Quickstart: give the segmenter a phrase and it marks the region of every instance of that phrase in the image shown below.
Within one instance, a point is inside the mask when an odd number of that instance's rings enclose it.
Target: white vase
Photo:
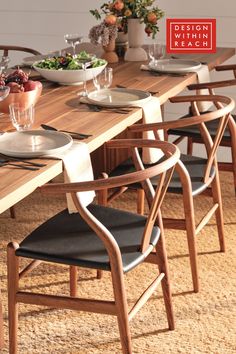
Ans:
[[[125,54],[124,60],[127,61],[144,61],[148,59],[146,51],[141,47],[144,43],[145,26],[143,22],[142,24],[139,19],[129,19],[128,22],[128,37],[129,47]]]

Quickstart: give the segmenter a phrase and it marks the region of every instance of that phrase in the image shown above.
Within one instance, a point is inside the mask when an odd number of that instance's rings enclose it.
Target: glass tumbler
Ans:
[[[23,106],[19,104],[21,103],[13,103],[9,105],[9,108],[11,121],[13,125],[16,129],[17,131],[21,131],[28,130],[32,125],[34,121],[34,107],[33,105],[27,106]]]
[[[113,69],[109,67],[106,67],[101,73],[93,77],[93,81],[94,85],[97,90],[109,88],[111,86],[113,77]]]

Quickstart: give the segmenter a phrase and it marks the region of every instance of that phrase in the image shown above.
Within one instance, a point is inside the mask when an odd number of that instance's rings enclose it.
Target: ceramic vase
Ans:
[[[111,40],[107,46],[103,46],[104,53],[102,54],[102,58],[106,60],[109,63],[114,63],[118,62],[119,59],[115,51],[115,40]]]
[[[143,22],[142,24],[139,19],[129,19],[128,22],[128,39],[129,45],[128,49],[125,54],[124,60],[127,61],[144,61],[148,59],[146,51],[141,47],[144,43],[145,26]]]

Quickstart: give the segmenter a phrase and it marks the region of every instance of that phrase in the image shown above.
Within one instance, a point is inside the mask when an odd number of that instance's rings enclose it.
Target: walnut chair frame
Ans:
[[[40,55],[41,53],[36,50],[35,50],[31,48],[19,46],[11,45],[1,45],[0,43],[0,51],[3,51],[3,55],[5,56],[9,56],[9,52],[12,51],[17,51],[26,52],[35,55]]]
[[[132,354],[129,322],[154,292],[157,286],[161,283],[169,328],[174,330],[174,319],[171,298],[170,282],[168,272],[168,267],[160,208],[175,166],[180,156],[180,152],[176,146],[167,142],[158,142],[154,140],[130,139],[107,142],[107,146],[113,148],[127,148],[131,151],[136,171],[130,174],[117,177],[85,182],[65,184],[48,184],[41,187],[42,192],[50,194],[71,193],[74,202],[78,210],[78,214],[69,214],[65,211],[56,215],[31,233],[20,245],[12,242],[8,245],[8,288],[9,322],[10,354],[17,354],[18,303],[23,303],[47,306],[55,308],[65,308],[73,310],[93,312],[103,314],[108,314],[117,316],[123,354]],[[83,225],[83,231],[87,248],[89,232],[93,235],[93,244],[98,240],[103,246],[107,259],[105,267],[100,261],[100,269],[110,271],[111,275],[114,295],[114,301],[106,301],[95,299],[86,299],[76,297],[77,266],[99,269],[98,261],[87,260],[79,260],[84,254],[84,250],[81,251],[82,256],[74,255],[74,246],[72,251],[73,255],[68,256],[69,248],[65,247],[68,242],[68,233],[62,236],[67,242],[63,244],[62,256],[52,254],[60,241],[60,225],[55,236],[53,251],[46,247],[46,251],[42,251],[43,243],[51,242],[52,234],[45,236],[45,231],[53,219],[55,228],[62,214],[66,217],[70,219],[70,234],[73,217],[77,222],[72,226]],[[99,205],[85,207],[76,196],[77,192],[92,190],[97,191],[136,182],[141,183],[146,192],[146,196],[150,207],[150,211],[147,217]],[[40,262],[45,261],[70,265],[70,296],[49,295],[19,290],[19,280],[37,266]],[[158,275],[143,293],[130,311],[128,309],[124,284],[124,274],[144,261],[155,263],[159,269]],[[138,148],[149,147],[160,148],[165,155],[165,160],[145,169],[141,161]],[[33,261],[24,269],[19,271],[19,257],[29,258]],[[124,227],[128,232],[122,234],[122,240],[118,239],[117,228],[121,228],[122,218],[126,219]],[[158,174],[160,178],[158,189],[154,190],[149,179]],[[103,209],[103,217],[109,219],[109,226],[96,216],[99,209]],[[34,237],[40,234],[40,249],[35,248]],[[132,236],[132,225],[136,225],[136,231],[141,227],[140,235]],[[74,241],[79,243],[80,247],[84,247],[81,242],[82,236],[77,233]],[[126,242],[133,237],[134,246],[128,243],[122,246],[122,242]],[[116,217],[111,218],[109,213],[113,213],[116,210]],[[102,249],[98,249],[98,258]],[[69,224],[63,221],[64,226]],[[128,251],[129,257],[125,258]],[[114,221],[116,225],[112,228]]]
[[[231,151],[231,156],[232,162],[218,162],[218,166],[220,170],[224,171],[228,171],[232,172],[233,176],[233,181],[235,193],[236,195],[236,115],[230,115],[227,127],[220,142],[220,146],[229,147]],[[204,144],[201,134],[198,127],[180,127],[182,128],[173,129],[169,130],[168,134],[173,135],[177,135],[180,137],[173,142],[176,144],[180,143],[183,139],[187,138],[187,153],[192,155],[193,151],[193,144],[196,143],[200,144]],[[208,89],[210,95],[214,95],[214,89],[232,86],[236,85],[236,79],[232,79],[233,80],[228,80],[189,85],[187,89],[192,90]],[[231,65],[222,65],[215,68],[218,71],[224,71],[229,70],[233,71],[234,77],[236,78],[236,63]],[[211,136],[215,136],[216,128],[215,122],[208,122],[208,129]],[[184,118],[188,117],[190,115],[186,115]]]
[[[197,125],[201,131],[202,137],[206,147],[207,159],[203,159],[187,155],[181,154],[181,158],[176,165],[175,172],[171,181],[167,192],[182,194],[185,219],[177,219],[163,218],[164,227],[168,228],[186,230],[190,261],[194,293],[199,291],[199,274],[197,260],[196,237],[215,213],[220,249],[223,253],[225,249],[222,202],[219,177],[216,155],[217,149],[221,140],[231,112],[234,107],[234,101],[230,98],[224,96],[214,95],[195,95],[193,96],[184,96],[174,97],[169,100],[174,103],[190,102],[192,110],[196,115],[188,118],[159,123],[145,124],[136,124],[130,127],[129,130],[136,133],[142,133],[145,131],[153,131],[155,138],[159,139],[158,130],[164,130],[164,136],[168,136],[168,130],[183,127],[189,127],[193,125]],[[196,225],[194,209],[194,197],[201,194],[206,191],[209,186],[211,186],[212,192],[212,206],[206,213],[198,225]],[[141,185],[136,184],[127,187],[137,190],[137,211],[142,214],[144,210],[144,191]],[[215,106],[215,111],[200,115],[197,106],[197,101],[212,101]],[[100,198],[104,206],[126,190],[124,188],[108,194],[108,191],[102,191]],[[126,161],[111,172],[110,176],[118,176],[121,170],[125,173],[132,170],[132,163]],[[219,121],[218,128],[213,140],[207,129],[206,123],[217,119]],[[156,179],[151,179],[152,185],[156,185]],[[103,174],[104,179],[108,177],[106,174]],[[199,164],[199,170],[195,171]]]

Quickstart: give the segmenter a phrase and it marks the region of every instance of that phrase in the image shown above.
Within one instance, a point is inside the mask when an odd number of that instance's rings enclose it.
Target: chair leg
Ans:
[[[165,276],[162,280],[161,283],[163,295],[165,306],[167,317],[168,325],[170,330],[174,330],[175,328],[174,315],[172,301],[172,296],[170,283],[169,270],[167,258],[165,240],[162,220],[159,214],[159,226],[161,231],[161,235],[156,248],[157,257],[159,272],[165,274]]]
[[[236,142],[233,142],[233,138],[232,141],[231,153],[232,159],[232,164],[233,178],[234,184],[235,196],[236,194]]]
[[[191,271],[192,275],[193,287],[195,293],[199,292],[199,277],[198,273],[197,256],[196,245],[195,224],[194,209],[193,200],[192,196],[189,191],[185,191],[185,188],[183,188],[183,201],[185,217],[185,221],[187,238],[189,252]]]
[[[225,252],[226,246],[225,248],[224,228],[223,210],[222,205],[222,201],[220,185],[219,173],[216,170],[216,175],[214,179],[211,184],[212,188],[212,192],[213,200],[216,205],[217,202],[218,206],[218,207],[215,212],[216,222],[217,226],[220,249],[221,252]]]
[[[101,279],[102,277],[103,271],[101,270],[97,270],[97,279]]]
[[[1,350],[4,346],[4,340],[3,325],[3,313],[2,306],[1,295],[1,291],[0,293],[0,348]]]
[[[10,208],[10,217],[14,219],[16,218],[16,216],[15,207],[13,206],[11,207]]]
[[[122,349],[123,354],[132,354],[131,340],[131,336],[130,332],[128,314],[128,309],[126,295],[125,291],[123,274],[120,272],[115,271],[111,271],[114,296],[117,307],[117,317],[120,335],[120,337]]]
[[[137,213],[141,215],[145,214],[144,213],[144,206],[145,194],[143,189],[141,188],[137,190]]]
[[[18,247],[17,243],[10,243],[7,250],[8,268],[8,306],[9,328],[9,354],[18,354],[17,343],[17,339],[18,317],[18,306],[16,298],[16,295],[18,291],[19,285],[19,259],[15,255],[15,251]]]
[[[187,153],[188,155],[192,155],[193,151],[193,139],[189,137],[187,139]]]
[[[76,297],[77,295],[78,287],[77,282],[78,274],[78,270],[76,266],[70,266],[70,296],[72,297]]]

